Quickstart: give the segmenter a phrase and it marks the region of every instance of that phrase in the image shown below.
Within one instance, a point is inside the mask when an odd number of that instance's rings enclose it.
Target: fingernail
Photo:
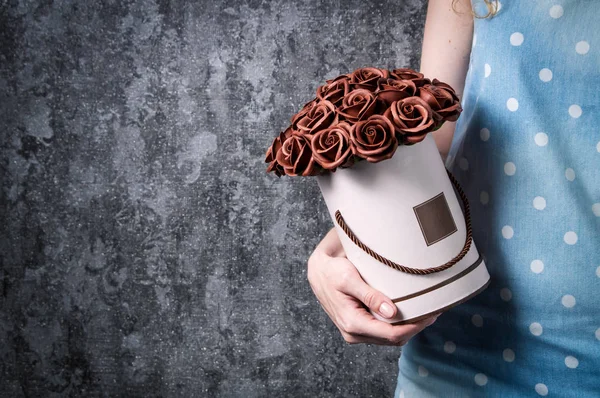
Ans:
[[[392,307],[388,304],[384,302],[385,303],[382,303],[379,309],[379,311],[385,318],[389,318],[392,317],[394,312],[393,311]]]
[[[431,326],[437,319],[437,317],[435,317],[431,319],[427,322],[426,326]]]

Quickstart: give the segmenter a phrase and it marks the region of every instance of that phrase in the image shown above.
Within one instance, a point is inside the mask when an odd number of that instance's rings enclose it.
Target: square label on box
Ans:
[[[423,203],[418,205],[413,208],[421,229],[428,247],[440,241],[457,231],[457,227],[453,218],[446,199],[443,192]]]

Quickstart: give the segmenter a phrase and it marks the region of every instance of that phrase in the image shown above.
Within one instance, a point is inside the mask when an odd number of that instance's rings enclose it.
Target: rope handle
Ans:
[[[465,220],[467,231],[465,244],[461,251],[451,260],[446,263],[439,266],[423,269],[413,268],[396,263],[380,255],[371,249],[358,238],[347,225],[340,211],[336,209],[335,216],[336,221],[345,233],[352,241],[356,245],[365,252],[378,261],[390,267],[402,272],[417,275],[425,275],[440,272],[449,268],[456,264],[466,255],[470,248],[472,241],[472,229],[469,203],[467,198],[459,183],[449,170],[446,170],[450,179],[460,196],[463,203]]]

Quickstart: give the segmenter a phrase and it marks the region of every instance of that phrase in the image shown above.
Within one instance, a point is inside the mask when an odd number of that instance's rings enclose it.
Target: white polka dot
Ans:
[[[597,340],[600,340],[600,328],[598,328],[595,332],[595,336]]]
[[[490,65],[486,63],[484,66],[484,75],[486,78],[490,76],[491,72],[491,67]]]
[[[480,202],[484,205],[488,204],[489,202],[489,196],[488,192],[484,191],[483,190],[480,194]]]
[[[459,160],[459,168],[464,171],[468,170],[469,166],[468,160],[464,157]]]
[[[599,279],[600,277],[600,266],[598,266],[596,270],[596,275]]]
[[[575,177],[575,171],[571,168],[567,168],[565,171],[565,176],[568,181],[574,181]]]
[[[530,332],[535,336],[539,336],[543,333],[543,329],[540,323],[535,322],[531,324],[529,328]]]
[[[597,152],[599,152],[600,154],[600,141],[596,144],[596,148]]]
[[[446,341],[444,345],[444,351],[447,353],[451,354],[455,352],[456,348],[456,346],[454,342],[450,341]]]
[[[572,356],[567,356],[564,361],[566,366],[571,369],[574,369],[578,367],[579,364],[578,359]]]
[[[592,210],[593,214],[597,217],[600,217],[600,203],[594,203],[592,206]]]
[[[488,379],[486,375],[482,373],[479,373],[475,375],[474,379],[475,383],[479,386],[484,386],[488,383]]]
[[[504,166],[504,173],[510,176],[514,175],[516,171],[516,165],[512,162],[507,162]]]
[[[513,98],[509,98],[506,103],[507,108],[512,112],[514,112],[518,110],[519,104],[517,99]]]
[[[576,244],[578,240],[578,238],[577,234],[573,231],[568,231],[564,236],[564,240],[566,244],[572,245]]]
[[[548,82],[552,80],[553,75],[551,70],[547,68],[544,68],[540,70],[539,75],[540,80],[544,82]]]
[[[403,390],[400,390],[399,397],[400,398],[405,398],[405,395]]]
[[[513,362],[515,359],[515,354],[513,350],[508,348],[503,351],[503,359],[507,362]]]
[[[477,35],[475,34],[474,33],[472,43],[472,47],[475,47],[477,40]]]
[[[548,388],[545,384],[541,383],[539,383],[535,385],[535,390],[537,394],[541,396],[545,396],[548,395]]]
[[[486,128],[482,128],[480,131],[480,139],[485,142],[486,141],[488,141],[490,137],[490,130]],[[598,149],[600,146],[600,141],[598,144]],[[599,150],[600,153],[600,149]]]
[[[530,267],[531,271],[537,274],[541,273],[542,272],[544,268],[544,264],[541,260],[537,259],[531,262]]]
[[[429,373],[429,371],[423,366],[419,366],[418,368],[418,372],[419,376],[423,377],[427,377]]]
[[[537,145],[541,147],[546,146],[548,142],[548,138],[547,134],[543,133],[544,132],[540,132],[535,135],[534,140],[536,144]]]
[[[579,118],[582,114],[582,110],[580,106],[576,104],[574,104],[570,106],[568,110],[569,114],[572,118]]]
[[[571,308],[575,306],[576,302],[576,300],[574,296],[570,295],[564,295],[561,300],[562,305],[567,308]]]
[[[583,55],[587,54],[589,52],[590,46],[588,42],[586,41],[581,41],[577,43],[575,49],[578,54]]]
[[[512,227],[507,225],[502,228],[502,234],[505,239],[511,239],[514,235],[514,231]]]
[[[477,314],[476,314],[472,316],[471,320],[474,326],[478,327],[482,327],[483,325],[483,319],[481,315]]]
[[[515,46],[519,46],[523,43],[524,39],[524,38],[523,34],[519,32],[514,32],[510,37],[510,41],[511,45]]]
[[[563,7],[559,5],[555,5],[550,8],[549,13],[552,18],[556,19],[561,18],[564,12]]]
[[[538,196],[534,198],[533,203],[534,208],[538,210],[544,210],[546,207],[546,202],[545,198]]]
[[[503,288],[500,292],[500,296],[502,300],[507,302],[511,300],[512,296],[512,294],[511,290],[507,288]]]

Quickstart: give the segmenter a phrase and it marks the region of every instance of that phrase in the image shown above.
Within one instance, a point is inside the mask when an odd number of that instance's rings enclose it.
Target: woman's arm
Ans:
[[[397,308],[389,298],[365,283],[356,269],[347,258],[335,229],[331,229],[315,249],[308,262],[308,280],[317,298],[346,341],[350,343],[366,343],[392,345],[402,345],[417,333],[435,321],[435,316],[426,319],[415,324],[394,326],[376,319],[365,309],[362,304],[386,318],[391,318],[397,314]],[[473,23],[469,0],[461,0],[457,6],[461,14],[457,14],[452,8],[452,0],[430,0],[424,35],[421,70],[427,77],[435,77],[455,88],[458,94],[462,96],[470,52]],[[447,123],[433,134],[441,154],[445,157],[449,149],[454,129],[454,123]]]
[[[429,0],[423,39],[420,71],[427,77],[434,77],[452,86],[461,99],[463,93],[469,62],[473,31],[473,17],[470,0],[458,0],[453,11],[451,0]],[[455,122],[446,122],[440,129],[432,133],[441,155],[445,159],[450,148],[455,127]]]

